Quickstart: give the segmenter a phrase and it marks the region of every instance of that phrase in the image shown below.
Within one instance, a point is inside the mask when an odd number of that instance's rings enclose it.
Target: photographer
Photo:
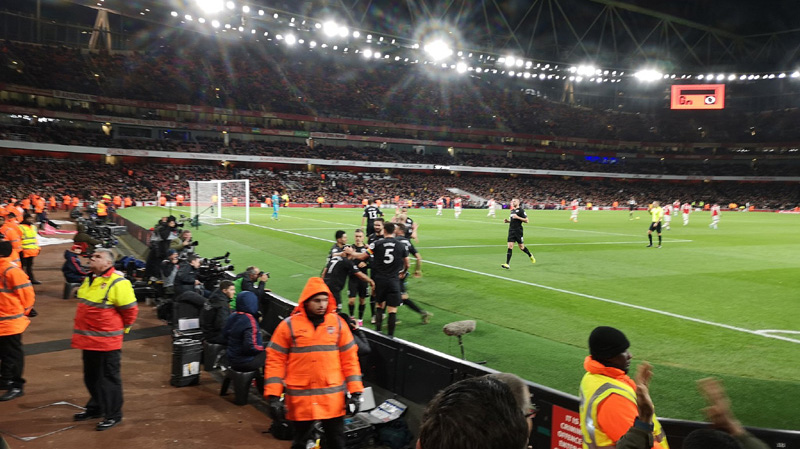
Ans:
[[[148,256],[146,260],[146,277],[160,279],[160,272],[159,265],[165,257],[171,241],[177,238],[179,229],[174,216],[163,217],[154,227],[150,236]]]
[[[179,257],[177,251],[171,249],[167,251],[167,258],[161,262],[160,267],[161,279],[163,282],[164,291],[165,295],[171,296],[175,293],[174,288],[175,280],[179,267]]]
[[[198,278],[198,270],[201,264],[200,258],[195,254],[189,254],[184,261],[179,264],[179,268],[175,277],[174,289],[176,297],[187,291],[195,291],[195,289],[199,289],[204,296],[208,296],[203,288],[202,283]]]
[[[204,340],[209,343],[227,345],[227,340],[222,334],[227,319],[231,312],[229,304],[235,295],[235,287],[232,281],[222,280],[218,289],[214,290],[206,301],[200,313],[199,321],[203,334]]]
[[[194,253],[194,248],[200,243],[197,241],[192,241],[192,232],[189,230],[184,230],[180,232],[178,237],[170,241],[169,248],[175,250],[182,256],[187,254]],[[182,226],[182,222],[181,224],[177,226]]]
[[[272,291],[264,287],[269,278],[269,272],[261,272],[259,268],[254,266],[250,266],[244,272],[237,275],[234,282],[237,288],[237,294],[244,291],[255,293],[262,307],[266,300],[265,292]],[[231,303],[231,309],[235,311],[236,303],[235,297]]]

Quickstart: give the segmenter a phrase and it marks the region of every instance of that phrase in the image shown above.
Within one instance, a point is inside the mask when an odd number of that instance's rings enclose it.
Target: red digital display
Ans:
[[[671,109],[688,109],[692,110],[713,109],[724,109],[725,99],[725,84],[694,84],[692,85],[671,85]]]

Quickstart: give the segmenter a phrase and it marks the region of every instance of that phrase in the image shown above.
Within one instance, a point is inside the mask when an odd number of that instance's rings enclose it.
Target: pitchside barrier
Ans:
[[[364,326],[364,330],[371,347],[371,353],[362,361],[363,377],[366,382],[394,393],[422,407],[429,402],[438,391],[451,384],[463,379],[498,372],[487,367],[467,361],[397,338],[391,339]],[[579,402],[578,397],[531,382],[526,381],[539,411],[535,417],[530,443],[534,449],[581,449],[582,445],[579,417]],[[261,326],[269,336],[284,318],[288,317],[297,304],[274,293],[267,293],[266,299],[260,306],[263,316]],[[774,449],[800,449],[800,432],[759,428],[747,429]],[[706,427],[707,423],[679,420],[659,417],[665,429],[671,449],[681,449],[684,438],[695,429]],[[122,225],[128,226],[129,234],[146,244],[147,231],[120,216],[115,221]],[[781,410],[765,409],[764,413],[781,413]],[[579,365],[582,360],[575,360]]]

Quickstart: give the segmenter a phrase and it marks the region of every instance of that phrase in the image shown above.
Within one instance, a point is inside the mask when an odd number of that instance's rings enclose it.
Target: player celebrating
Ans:
[[[571,213],[570,220],[576,223],[578,222],[579,203],[579,199],[573,199],[570,204]]]
[[[384,215],[383,213],[377,205],[377,200],[373,199],[370,205],[365,208],[362,217],[361,225],[363,229],[365,222],[365,218],[367,221],[366,226],[366,230],[367,236],[375,232],[374,227],[374,223],[375,219]]]
[[[718,229],[718,224],[720,220],[720,206],[716,203],[714,203],[711,208],[711,216],[712,220],[710,225],[708,226],[713,229]]]
[[[366,298],[368,294],[368,283],[356,276],[350,276],[348,283],[348,304],[350,316],[354,316],[355,308],[355,298],[359,297],[358,316],[359,327],[363,325],[363,317],[365,309]],[[354,234],[355,242],[352,246],[353,251],[357,254],[366,253],[368,249],[364,242],[364,232],[360,229],[356,229]],[[355,260],[356,265],[363,273],[367,273],[369,266],[369,259],[364,260]]]
[[[496,218],[496,203],[494,199],[490,198],[487,202],[488,211],[487,216],[488,217]]]
[[[444,204],[444,199],[441,197],[439,197],[436,201],[437,212],[436,215],[438,216],[442,216],[442,212]]]
[[[672,205],[673,213],[675,215],[677,215],[678,211],[680,210],[681,204],[680,200],[675,200]]]
[[[524,210],[520,205],[520,200],[513,198],[510,204],[511,209],[509,218],[504,219],[504,223],[509,223],[509,227],[507,241],[507,258],[506,263],[500,265],[505,269],[510,269],[509,263],[512,256],[513,244],[516,242],[521,250],[529,256],[532,263],[536,263],[536,259],[524,245],[523,232],[523,228],[522,223],[528,223],[529,220]]]
[[[692,210],[692,209],[691,205],[687,202],[681,206],[681,207],[683,222],[683,226],[687,226],[689,222],[689,216]]]
[[[369,246],[368,254],[372,255],[372,276],[375,282],[374,294],[376,303],[376,331],[381,332],[384,310],[387,314],[387,334],[393,338],[396,324],[396,312],[401,303],[401,282],[405,277],[409,267],[408,251],[405,245],[394,238],[395,227],[394,223],[384,223],[384,238],[377,241]]]
[[[660,206],[658,201],[654,201],[648,210],[651,216],[651,223],[648,232],[649,245],[646,247],[652,247],[653,245],[652,232],[655,230],[658,236],[658,248],[661,248],[662,238],[661,233],[662,221],[664,213],[662,208]]]
[[[456,219],[458,219],[462,211],[462,206],[461,208],[462,200],[460,197],[456,197],[453,202],[454,206],[454,214]]]
[[[671,230],[670,226],[673,213],[673,211],[677,212],[677,209],[673,209],[673,205],[671,205],[668,203],[662,208],[663,210],[663,218],[666,231],[667,230]]]

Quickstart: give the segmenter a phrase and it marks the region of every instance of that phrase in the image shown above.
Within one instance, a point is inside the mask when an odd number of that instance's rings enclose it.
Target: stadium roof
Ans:
[[[336,20],[350,28],[410,41],[424,41],[432,33],[445,33],[452,37],[455,48],[528,58],[538,61],[575,64],[593,64],[597,66],[630,70],[648,66],[663,71],[703,72],[708,70],[759,71],[793,71],[797,69],[796,59],[800,54],[800,30],[793,21],[800,11],[800,2],[775,1],[721,0],[662,2],[643,0],[312,0],[302,1],[234,0],[236,8],[222,12],[242,15],[241,6],[248,5],[253,10],[245,19],[254,21],[271,19],[274,13],[318,20]],[[171,11],[183,12],[196,7],[196,0],[74,0],[70,1],[40,0],[42,7],[42,16],[90,25],[94,23],[95,9],[102,8],[129,18],[111,23],[112,27],[124,27],[126,33],[135,33],[154,25],[180,26],[169,18]],[[32,13],[36,3],[29,0],[6,0],[4,8],[11,10]],[[268,13],[261,17],[255,15],[259,8]]]

